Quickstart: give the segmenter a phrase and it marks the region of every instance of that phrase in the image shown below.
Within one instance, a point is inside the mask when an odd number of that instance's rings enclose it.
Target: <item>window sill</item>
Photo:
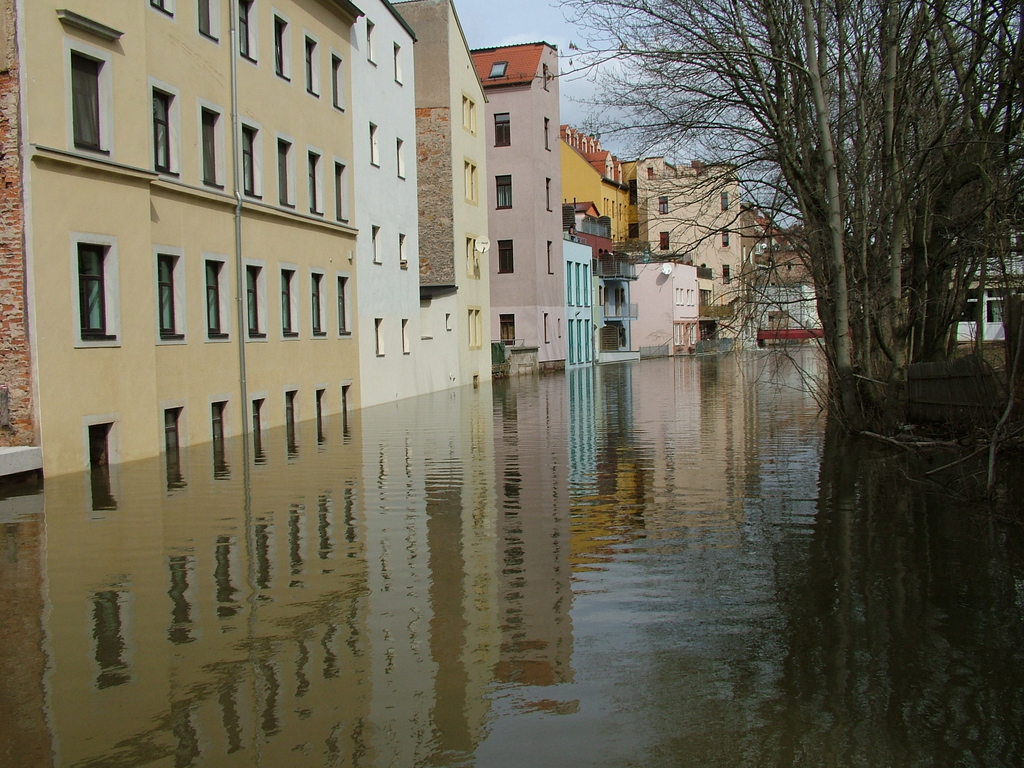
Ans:
[[[307,94],[317,99],[321,98],[319,93],[314,91],[307,88],[306,91]]]
[[[230,341],[230,335],[225,333],[218,333],[216,334],[208,333],[206,338],[207,342],[216,343],[222,343]]]
[[[215,181],[204,180],[203,182],[204,186],[223,191],[225,189],[224,185],[216,183]]]
[[[199,30],[199,35],[209,41],[219,45],[220,39],[207,32]]]
[[[310,211],[310,215],[320,217],[324,217],[324,212],[322,211],[311,209]]]
[[[247,54],[239,52],[239,56],[240,58],[254,65],[258,66],[258,61],[254,58]]]
[[[511,210],[512,206],[510,205],[508,206],[496,206],[495,210]]]
[[[371,160],[370,164],[371,166],[379,169],[381,167],[380,166],[379,162],[375,162]]]
[[[314,339],[327,339],[327,333],[320,331],[314,331],[312,335]]]
[[[299,333],[292,331],[283,331],[281,336],[285,339],[299,339]]]
[[[378,358],[384,358],[385,356],[385,354],[377,353],[375,356]]]
[[[266,340],[267,336],[266,333],[258,332],[254,332],[250,331],[248,334],[248,338],[252,340]]]
[[[340,331],[338,335],[340,339],[348,339],[352,338],[352,331]]]
[[[275,72],[276,76],[280,79],[290,84],[291,84],[291,78],[281,72]]]
[[[261,201],[263,200],[262,195],[253,192],[247,191],[243,191],[243,195],[248,198]]]
[[[166,177],[171,178],[176,180],[180,178],[180,174],[176,172],[166,169],[155,168],[153,171],[162,177]]]
[[[174,18],[174,13],[166,8],[162,8],[151,3],[150,6],[151,9],[158,12],[163,15],[173,20]]]
[[[408,265],[408,261],[401,261],[399,265],[401,270],[408,270],[409,266]]]
[[[76,150],[105,157],[110,157],[111,155],[110,151],[97,146],[86,145],[75,143],[72,145]]]
[[[185,337],[184,334],[170,333],[161,332],[159,336],[161,342],[169,342],[184,341]]]

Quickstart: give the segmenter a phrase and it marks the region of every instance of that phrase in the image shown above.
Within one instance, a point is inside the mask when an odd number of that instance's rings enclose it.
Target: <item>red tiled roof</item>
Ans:
[[[541,57],[545,47],[554,47],[542,42],[475,50],[472,54],[479,76],[485,88],[490,86],[499,85],[527,84],[540,75]],[[489,78],[492,67],[495,62],[508,62],[505,77]]]

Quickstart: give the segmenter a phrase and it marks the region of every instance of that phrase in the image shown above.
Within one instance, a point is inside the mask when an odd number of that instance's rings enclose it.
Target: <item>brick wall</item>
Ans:
[[[6,399],[9,413],[0,411],[0,447],[16,445],[31,445],[35,443],[25,292],[24,226],[19,121],[19,87],[14,8],[11,0],[0,0],[0,406]]]
[[[422,284],[455,284],[455,263],[453,223],[453,194],[465,194],[461,187],[452,190],[452,172],[451,110],[443,107],[417,109],[417,167],[419,202],[420,279]]]

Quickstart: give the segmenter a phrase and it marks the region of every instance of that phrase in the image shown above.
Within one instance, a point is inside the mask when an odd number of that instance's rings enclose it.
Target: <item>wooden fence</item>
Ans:
[[[972,356],[947,362],[915,364],[908,366],[907,379],[908,416],[911,421],[991,424],[998,420],[1005,406],[1005,388],[1000,376],[983,361]]]

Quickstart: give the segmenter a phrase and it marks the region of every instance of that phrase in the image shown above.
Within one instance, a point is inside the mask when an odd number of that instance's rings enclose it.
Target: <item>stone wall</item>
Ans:
[[[12,0],[0,0],[0,446],[33,445],[35,441],[27,319],[22,174],[22,159],[20,153],[20,98],[14,9]]]
[[[465,194],[461,187],[452,190],[453,181],[451,127],[451,111],[448,107],[417,108],[417,163],[420,231],[419,235],[420,257],[419,264],[421,284],[455,284],[455,263],[453,221],[453,194]]]

